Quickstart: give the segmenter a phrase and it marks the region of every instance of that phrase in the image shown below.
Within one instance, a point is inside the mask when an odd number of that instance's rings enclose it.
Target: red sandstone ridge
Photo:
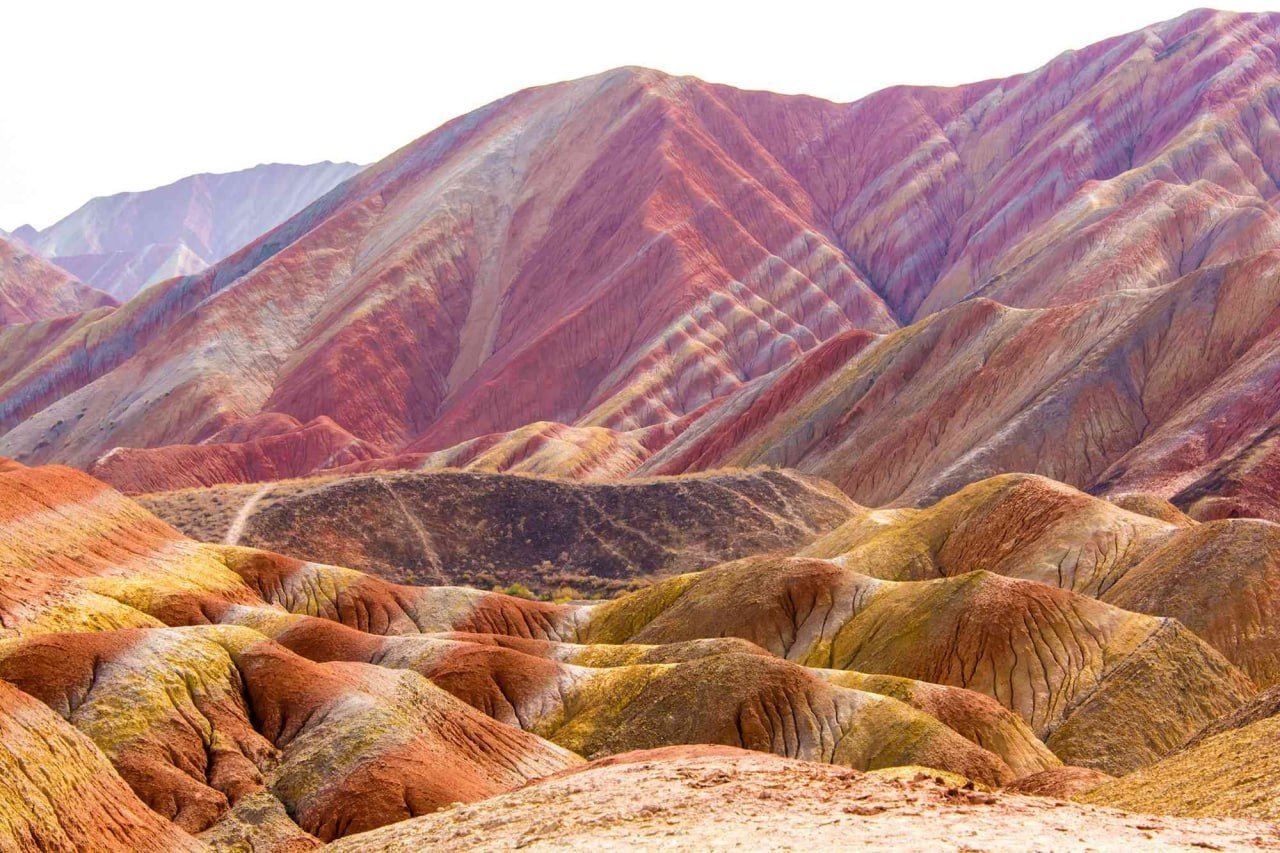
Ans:
[[[304,425],[285,415],[265,414],[232,425],[197,445],[169,445],[151,450],[118,448],[105,454],[89,468],[92,474],[127,493],[139,493],[166,489],[205,486],[219,483],[269,481],[302,476],[315,470],[355,464],[378,457],[376,449],[347,432],[327,417],[321,416]]]
[[[812,227],[815,203],[705,84],[629,68],[591,79],[522,92],[449,124],[357,176],[267,236],[207,272],[152,287],[92,334],[87,359],[53,358],[0,391],[0,429],[11,428],[3,443],[28,446],[23,455],[88,464],[115,447],[199,443],[235,421],[266,411],[306,421],[324,414],[361,439],[394,449],[429,450],[540,420],[581,421],[595,410],[603,426],[631,429],[691,413],[749,378],[765,374],[829,335],[858,326],[886,331],[896,327],[889,310],[830,237]],[[61,407],[77,414],[84,405],[86,417],[38,451],[25,435]]]
[[[1280,519],[1280,501],[1267,473],[1275,467],[1274,435],[1280,420],[1280,255],[1270,251],[1225,265],[1201,269],[1164,286],[1111,294],[1063,306],[1017,310],[983,298],[966,301],[835,360],[818,351],[736,393],[644,463],[641,473],[665,473],[738,465],[784,465],[827,478],[864,504],[924,504],[987,476],[1012,471],[1037,472],[1082,488],[1111,493],[1152,492],[1172,499],[1202,518],[1249,514]]]
[[[0,378],[0,451],[28,462],[63,461],[87,467],[117,447],[201,446],[219,432],[265,413],[308,424],[324,416],[396,466],[467,465],[594,477],[776,459],[832,478],[860,503],[920,502],[1002,470],[1033,470],[1084,488],[1155,492],[1204,517],[1280,513],[1269,482],[1279,405],[1275,372],[1276,213],[1275,62],[1261,61],[1280,36],[1280,17],[1201,11],[1059,57],[1032,73],[951,89],[897,87],[848,105],[735,89],[633,68],[517,93],[449,123],[376,164],[210,270],[159,284],[114,313],[60,334],[59,347],[32,347],[24,369]],[[247,433],[241,451],[136,456],[146,488],[269,478],[310,465],[377,464],[296,450],[266,451]],[[128,487],[121,460],[103,474]],[[1062,437],[1041,449],[1037,435]]]

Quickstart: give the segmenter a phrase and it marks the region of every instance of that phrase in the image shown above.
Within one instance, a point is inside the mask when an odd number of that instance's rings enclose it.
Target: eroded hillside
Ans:
[[[57,346],[30,349],[19,369],[0,376],[0,451],[32,463],[71,462],[131,492],[270,480],[338,469],[455,467],[598,478],[771,463],[823,476],[865,505],[927,504],[971,482],[1009,471],[1036,472],[1093,492],[1153,491],[1200,519],[1248,516],[1278,519],[1277,242],[1277,16],[1200,11],[1064,54],[1031,73],[954,88],[894,87],[849,104],[745,91],[633,67],[516,93],[451,122],[375,164],[207,271],[163,281],[119,309],[62,331]]]
[[[75,844],[78,822],[127,821],[109,832],[144,849],[206,842],[221,850],[247,839],[279,849],[298,849],[370,831],[465,802],[479,802],[582,764],[639,749],[717,745],[844,768],[842,777],[802,764],[778,765],[802,787],[836,778],[886,799],[885,814],[916,801],[951,815],[953,806],[999,804],[1031,831],[1045,819],[1031,800],[974,792],[974,786],[1104,797],[1145,773],[1183,779],[1187,760],[1227,738],[1264,730],[1276,704],[1205,640],[1174,620],[1125,611],[1068,589],[973,569],[928,580],[883,580],[855,570],[846,559],[759,554],[668,578],[609,602],[556,604],[461,588],[402,586],[362,572],[238,545],[198,544],[114,490],[73,469],[7,464],[0,474],[0,681],[17,699],[43,709],[33,725],[73,732],[83,756],[65,772],[105,774],[132,792],[107,806],[65,800],[66,816],[13,807],[4,838],[47,837],[51,846]],[[1158,522],[1033,477],[973,486],[997,495],[1031,486],[1052,516],[1060,499],[1095,519],[1091,526],[997,523],[1003,500],[961,501],[983,512],[953,526],[987,536],[987,551],[1030,553],[1092,529],[1105,517],[1175,537],[1214,526]],[[737,499],[762,483],[800,485],[846,519],[822,537],[848,543],[850,524],[889,523],[800,477],[758,473],[735,475],[738,492],[708,476],[654,482],[664,490],[717,488]],[[881,788],[857,774],[923,766],[957,783]],[[1169,823],[1167,830],[1225,838],[1248,832],[1263,845],[1280,839],[1267,825]],[[1195,814],[1270,816],[1227,797]],[[38,796],[57,798],[57,776],[32,777]],[[650,767],[657,781],[680,768],[681,752]],[[452,488],[502,489],[474,475],[458,475]],[[536,500],[560,505],[564,493],[540,488]],[[516,489],[541,482],[507,475]],[[749,761],[740,784],[753,785]]]

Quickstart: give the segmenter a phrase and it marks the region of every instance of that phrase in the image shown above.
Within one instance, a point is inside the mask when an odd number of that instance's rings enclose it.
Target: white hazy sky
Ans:
[[[630,2],[434,2],[236,0],[143,2],[139,0],[30,0],[0,7],[0,80],[4,80],[0,137],[0,227],[45,226],[94,196],[149,188],[201,171],[230,171],[263,162],[374,161],[447,120],[522,87],[592,74],[621,65],[642,65],[722,83],[847,101],[896,83],[954,84],[1031,70],[1066,50],[1176,16],[1190,8],[1190,0],[1069,0],[1065,2],[861,2],[638,0]]]

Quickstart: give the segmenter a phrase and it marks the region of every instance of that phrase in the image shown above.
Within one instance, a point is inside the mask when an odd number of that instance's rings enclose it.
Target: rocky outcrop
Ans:
[[[1105,600],[1127,609],[1175,618],[1213,645],[1262,686],[1280,685],[1280,604],[1275,591],[1280,588],[1280,524],[1253,519],[1233,519],[1205,523],[1171,536],[1168,541],[1130,569],[1105,596]]]

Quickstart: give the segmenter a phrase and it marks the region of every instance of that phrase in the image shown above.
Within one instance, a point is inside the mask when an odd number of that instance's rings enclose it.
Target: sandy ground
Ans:
[[[607,759],[479,803],[456,807],[339,841],[332,849],[344,851],[477,850],[618,850],[622,849],[785,850],[859,849],[864,850],[1189,850],[1280,849],[1280,825],[1242,820],[1198,820],[1143,816],[1041,798],[971,790],[915,772],[902,779],[722,748],[661,749]]]

